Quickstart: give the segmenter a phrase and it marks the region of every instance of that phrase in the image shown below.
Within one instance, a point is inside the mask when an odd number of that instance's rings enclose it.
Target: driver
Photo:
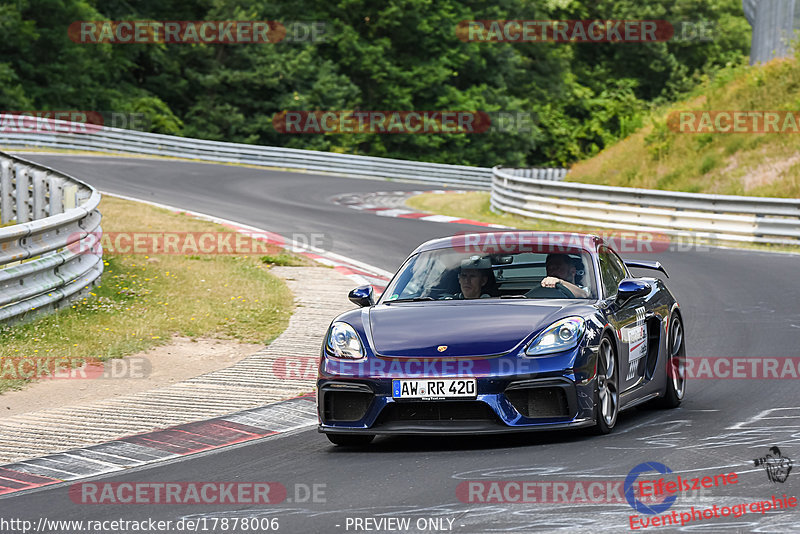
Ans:
[[[461,290],[461,292],[456,294],[453,298],[458,299],[490,298],[489,294],[482,292],[489,282],[492,266],[490,258],[477,256],[473,256],[462,261],[458,278]]]
[[[560,254],[550,253],[546,258],[545,264],[547,276],[541,282],[541,287],[555,288],[556,284],[560,283],[564,286],[577,298],[587,298],[589,295],[587,291],[575,284],[575,276],[577,269],[571,258],[566,254]]]

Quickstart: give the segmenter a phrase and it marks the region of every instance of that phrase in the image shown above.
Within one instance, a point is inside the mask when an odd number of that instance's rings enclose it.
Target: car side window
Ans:
[[[601,280],[604,291],[606,297],[611,297],[616,296],[619,284],[626,276],[626,271],[623,263],[617,256],[604,247],[600,249],[599,256],[601,276]]]
[[[615,266],[617,272],[620,277],[616,285],[624,278],[628,277],[628,273],[624,263],[618,255],[614,252],[609,250],[608,253],[613,265]]]

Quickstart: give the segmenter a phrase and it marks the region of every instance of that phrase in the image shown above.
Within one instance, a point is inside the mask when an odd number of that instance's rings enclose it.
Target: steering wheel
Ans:
[[[557,282],[554,288],[551,288],[542,286],[538,286],[529,291],[526,295],[526,297],[543,298],[567,298],[571,299],[575,298],[572,292],[560,282]]]
[[[555,288],[562,292],[567,298],[575,298],[575,295],[565,286],[560,282],[556,283]]]
[[[443,300],[447,299],[452,298],[454,294],[449,292],[444,289],[436,288],[438,289],[433,289],[429,291],[427,296],[429,296],[435,300]]]

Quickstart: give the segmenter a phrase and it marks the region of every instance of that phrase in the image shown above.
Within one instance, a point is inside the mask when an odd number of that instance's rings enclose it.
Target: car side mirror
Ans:
[[[649,283],[640,280],[626,279],[621,281],[618,287],[617,301],[626,301],[632,298],[645,295],[651,291],[651,287]]]
[[[360,286],[350,291],[348,297],[350,301],[360,307],[368,307],[374,305],[373,290],[372,285],[363,285],[365,286]]]

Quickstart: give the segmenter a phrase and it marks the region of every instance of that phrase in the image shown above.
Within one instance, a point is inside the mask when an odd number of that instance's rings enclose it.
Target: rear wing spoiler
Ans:
[[[640,268],[660,271],[669,279],[669,275],[663,266],[659,261],[639,260],[623,260],[624,264],[628,267]]]

